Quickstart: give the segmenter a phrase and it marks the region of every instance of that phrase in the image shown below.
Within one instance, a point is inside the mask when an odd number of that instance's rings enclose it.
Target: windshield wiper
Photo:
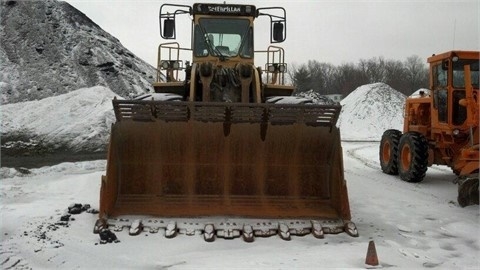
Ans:
[[[210,54],[219,57],[220,61],[224,61],[228,59],[227,56],[223,55],[218,48],[217,49],[208,37],[208,35],[204,27],[199,23],[200,30],[201,30],[203,35],[205,44],[209,53]]]

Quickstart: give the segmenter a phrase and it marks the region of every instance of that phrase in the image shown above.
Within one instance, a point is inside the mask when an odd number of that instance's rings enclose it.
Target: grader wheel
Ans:
[[[416,132],[408,132],[403,135],[400,139],[399,143],[398,164],[398,171],[400,176],[402,180],[415,183],[420,182],[424,179],[427,170],[428,162],[428,142],[425,137],[421,134]]]
[[[392,129],[384,131],[380,144],[379,155],[380,159],[380,163],[382,171],[387,174],[396,175],[398,174],[398,166],[397,162],[398,152],[398,148],[399,140],[402,134],[400,131]]]
[[[465,207],[471,205],[479,205],[479,175],[477,170],[476,174],[471,175],[457,179],[458,185],[458,196],[457,200],[460,206]]]

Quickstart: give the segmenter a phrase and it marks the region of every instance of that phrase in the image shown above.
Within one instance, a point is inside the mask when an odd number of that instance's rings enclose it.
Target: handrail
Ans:
[[[159,82],[162,80],[161,75],[162,66],[161,66],[163,61],[175,61],[180,62],[180,51],[190,51],[193,49],[187,48],[181,48],[179,43],[177,42],[169,42],[167,43],[163,43],[158,46],[157,71],[157,76],[156,81]],[[175,74],[173,74],[173,70],[167,70],[167,74],[164,75],[168,79],[166,80],[174,81],[178,81],[178,71],[184,68],[181,67],[177,69],[175,69]],[[164,59],[162,59],[162,49],[166,49],[167,50],[168,58]],[[168,78],[168,75],[173,76],[173,78]]]
[[[285,56],[285,52],[283,48],[275,45],[269,45],[267,50],[263,50],[255,51],[255,53],[266,53],[267,57],[266,64],[265,62],[265,67],[262,71],[266,73],[267,75],[266,81],[274,84],[285,85],[285,72],[281,72],[278,70],[273,71],[269,71],[269,66],[275,65],[277,66],[282,65],[286,71]]]

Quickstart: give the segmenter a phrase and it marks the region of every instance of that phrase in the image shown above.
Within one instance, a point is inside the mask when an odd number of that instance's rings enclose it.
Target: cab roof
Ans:
[[[448,59],[454,56],[458,56],[459,58],[466,59],[479,59],[480,61],[480,52],[478,51],[468,51],[456,50],[454,51],[450,51],[439,54],[434,54],[430,57],[427,59],[428,63],[437,62],[446,59]]]
[[[212,3],[210,4],[208,3],[194,3],[192,13],[194,15],[211,15],[246,16],[257,17],[256,11],[256,7],[253,5],[226,4]]]

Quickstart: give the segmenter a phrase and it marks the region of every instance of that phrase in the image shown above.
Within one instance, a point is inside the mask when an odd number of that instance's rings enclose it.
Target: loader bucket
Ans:
[[[341,106],[315,105],[174,102],[113,100],[117,122],[112,126],[106,175],[102,179],[100,199],[100,217],[109,218],[124,215],[146,215],[160,217],[211,217],[215,216],[304,220],[331,219],[351,220],[346,184],[344,179],[342,153],[339,129],[335,126]]]

